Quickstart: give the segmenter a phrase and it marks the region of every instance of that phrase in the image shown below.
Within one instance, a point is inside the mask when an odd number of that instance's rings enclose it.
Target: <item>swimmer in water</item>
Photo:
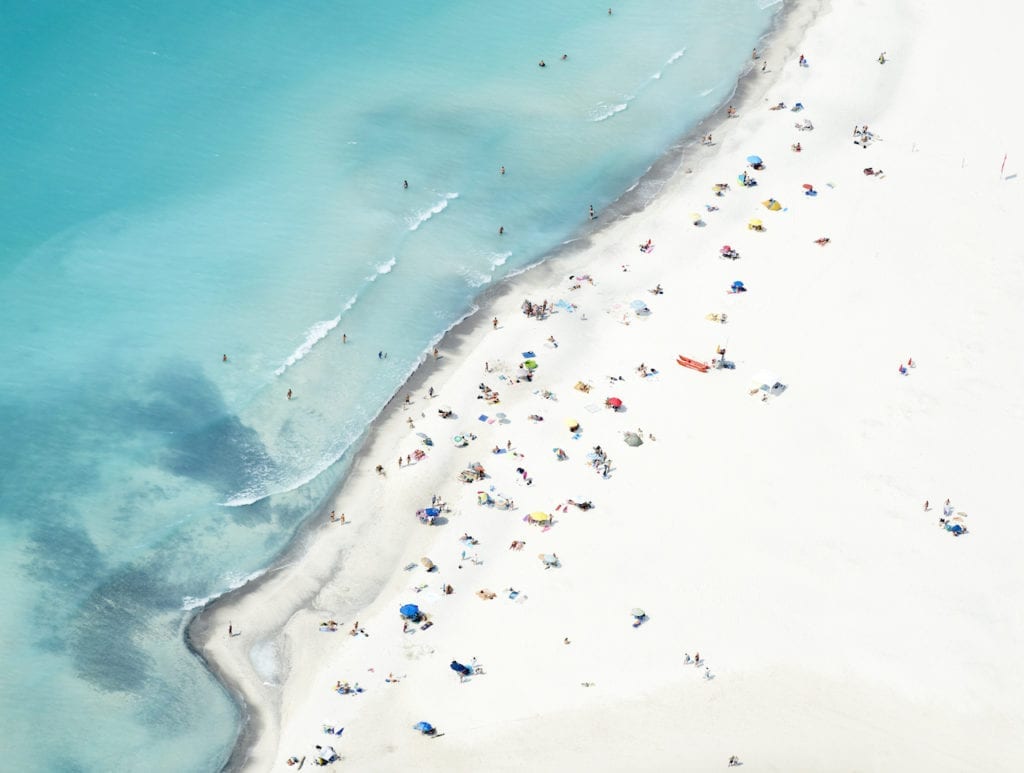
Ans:
[[[504,230],[503,226],[500,226],[498,231],[499,235],[503,235],[504,234]]]
[[[505,175],[506,171],[504,166],[501,166],[500,169],[500,173],[501,175]]]
[[[539,67],[546,67],[546,62],[545,64],[544,60],[540,60],[538,64]]]
[[[407,180],[404,180],[403,183],[403,187],[404,189],[408,189],[409,185]]]
[[[561,60],[564,61],[568,59],[568,55],[564,53],[563,54],[561,57]]]

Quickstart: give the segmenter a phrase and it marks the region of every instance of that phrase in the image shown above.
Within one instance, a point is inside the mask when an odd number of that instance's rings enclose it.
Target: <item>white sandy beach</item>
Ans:
[[[744,80],[738,116],[710,127],[715,145],[695,147],[660,197],[643,211],[600,230],[579,253],[560,257],[515,279],[431,360],[383,414],[310,544],[297,560],[202,614],[196,647],[245,698],[254,722],[232,766],[285,771],[293,755],[312,765],[315,744],[334,746],[341,766],[369,770],[711,770],[737,755],[748,771],[1018,770],[1024,764],[1023,565],[1013,491],[1024,413],[1021,292],[1024,282],[1015,230],[1024,207],[1024,108],[1004,91],[1021,10],[986,0],[953,12],[916,0],[798,6],[764,53],[769,71]],[[735,368],[702,373],[676,365],[677,354],[710,363],[720,345]],[[420,525],[414,515],[436,494],[450,506],[442,525]],[[417,603],[434,625],[404,633],[398,608]],[[523,299],[575,304],[539,320],[520,313]],[[969,533],[956,537],[938,525],[947,498]],[[766,369],[788,388],[768,397],[751,379]],[[608,478],[593,470],[586,457],[599,444],[612,459]],[[461,682],[448,663],[475,659],[485,672]],[[515,500],[512,512],[477,504],[477,491]],[[460,483],[458,471],[479,460],[488,474],[480,483]],[[532,382],[516,381],[528,350],[539,364]],[[853,127],[867,124],[874,138],[865,149],[854,142]],[[499,406],[477,399],[481,382],[501,393]],[[549,529],[523,521],[534,510],[554,516]],[[395,461],[418,448],[427,458],[400,470]],[[275,652],[276,674],[256,673],[252,652],[262,664]],[[338,680],[360,684],[359,695],[336,694]],[[594,510],[560,509],[569,499],[594,502]],[[626,446],[622,433],[640,429],[644,445]],[[422,720],[439,729],[434,739],[411,729]],[[557,554],[562,566],[546,570],[538,554]],[[746,169],[760,184],[743,189],[736,176]],[[717,255],[725,243],[741,253],[735,262]],[[457,433],[476,434],[465,448],[451,442]],[[762,156],[766,169],[751,171],[748,155]],[[652,313],[638,316],[629,305],[639,298]],[[346,525],[328,523],[330,509],[346,515]],[[317,630],[329,618],[341,624],[334,634]],[[622,399],[624,411],[603,407],[611,395]],[[764,233],[747,229],[750,217],[763,220]],[[419,558],[430,557],[439,569],[426,573]],[[369,636],[347,635],[356,620]],[[728,294],[735,279],[749,291]],[[636,606],[648,619],[632,626]],[[724,311],[725,325],[705,318]],[[703,665],[683,663],[699,651]]]

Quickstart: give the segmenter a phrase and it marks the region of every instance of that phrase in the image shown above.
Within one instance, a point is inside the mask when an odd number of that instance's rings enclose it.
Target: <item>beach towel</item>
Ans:
[[[524,351],[526,352],[522,352],[522,357],[525,359],[533,358],[537,355],[532,351]]]
[[[482,422],[487,422],[488,420],[488,416],[486,415],[481,415],[477,418]]]

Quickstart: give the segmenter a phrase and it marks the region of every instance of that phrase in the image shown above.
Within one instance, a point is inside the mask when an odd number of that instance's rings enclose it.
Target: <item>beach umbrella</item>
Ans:
[[[811,184],[806,184],[806,183],[802,185],[803,189],[808,190],[808,191],[813,190],[813,185]]]
[[[634,617],[641,618],[645,616],[645,611],[640,608],[632,608],[631,613]]]
[[[422,557],[420,560],[421,565],[428,571],[433,570],[435,566],[431,559],[427,557]]]
[[[559,564],[559,560],[557,556],[553,554],[539,554],[538,557],[545,565],[552,566],[556,566]]]
[[[726,244],[728,245],[723,245],[720,251],[721,253],[731,252],[733,248],[730,245]]]
[[[413,729],[425,733],[431,732],[435,728],[429,723],[424,721],[420,721],[413,726]]]
[[[529,519],[533,522],[537,523],[541,523],[546,522],[551,520],[550,514],[541,511],[537,511],[530,514]]]
[[[756,155],[752,155],[747,157],[747,162],[751,164],[763,164],[762,158]]]
[[[734,288],[739,288],[744,286],[744,282],[740,280],[736,280],[730,285]]]
[[[567,419],[566,422],[567,427],[572,431],[576,431],[579,427],[579,422],[574,419]]]
[[[752,218],[749,222],[750,227],[751,226],[758,227],[762,225],[762,220],[754,218]]]
[[[638,434],[630,432],[626,432],[624,436],[624,440],[626,444],[635,447],[639,446],[643,444],[643,440]]]
[[[524,367],[529,370],[535,370],[538,366],[537,362],[533,359],[529,359],[524,362]]]
[[[414,618],[418,616],[420,611],[418,606],[414,604],[406,604],[400,607],[400,615],[405,618]]]
[[[631,301],[630,305],[633,309],[638,310],[646,308],[646,303],[642,300],[639,299]]]
[[[606,401],[606,405],[615,408],[620,408],[623,404],[622,399],[615,397],[609,397]]]
[[[702,220],[702,216],[698,213],[691,213],[690,216],[692,222],[696,223],[701,221]]]

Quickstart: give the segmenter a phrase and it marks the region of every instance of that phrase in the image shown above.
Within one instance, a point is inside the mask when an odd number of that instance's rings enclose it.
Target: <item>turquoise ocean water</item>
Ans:
[[[365,2],[46,2],[5,3],[0,22],[0,519],[0,589],[3,595],[1,724],[6,740],[3,768],[28,770],[215,770],[227,757],[240,721],[231,701],[182,643],[189,610],[264,567],[330,490],[344,469],[344,453],[439,335],[468,311],[483,286],[536,261],[585,225],[588,204],[602,212],[696,122],[725,100],[779,6],[753,0],[650,0],[613,8],[579,0],[499,4],[452,0],[435,3]]]

